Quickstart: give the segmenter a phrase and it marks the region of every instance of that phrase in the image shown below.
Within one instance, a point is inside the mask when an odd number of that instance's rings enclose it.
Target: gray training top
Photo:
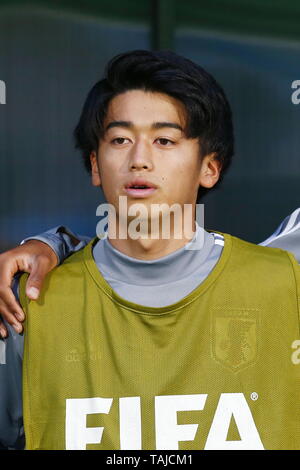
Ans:
[[[195,289],[208,275],[214,267],[220,257],[224,244],[224,238],[218,234],[208,233],[197,225],[196,233],[192,241],[179,250],[158,259],[145,261],[130,257],[115,249],[110,243],[108,239],[99,240],[95,246],[93,252],[95,261],[104,278],[119,295],[125,299],[143,305],[157,307],[169,305],[178,301]],[[23,336],[16,334],[8,324],[9,336],[6,340],[0,340],[0,448],[23,449],[25,444],[22,415],[22,370]],[[75,248],[72,242],[72,238],[56,229],[52,229],[38,238],[51,245],[60,256],[60,261],[73,252],[77,251],[87,244],[88,239],[84,237],[79,237],[82,241]],[[14,287],[17,295],[17,282]]]

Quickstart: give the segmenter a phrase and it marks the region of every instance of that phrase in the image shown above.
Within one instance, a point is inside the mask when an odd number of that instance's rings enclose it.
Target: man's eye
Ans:
[[[120,137],[113,139],[111,142],[115,144],[120,145],[124,144],[124,141],[128,140],[128,139]]]
[[[171,139],[163,138],[158,138],[157,141],[161,144],[159,145],[165,146],[169,146],[173,144],[174,144],[176,143],[170,140]]]

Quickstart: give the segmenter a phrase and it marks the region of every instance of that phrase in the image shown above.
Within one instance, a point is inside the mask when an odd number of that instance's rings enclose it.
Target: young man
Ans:
[[[191,219],[189,229],[196,230],[193,240],[202,234],[205,239],[199,250],[190,250],[191,237],[175,238],[177,227],[175,217],[172,221],[169,239],[148,237],[95,239],[48,274],[41,294],[37,302],[30,302],[25,294],[26,277],[21,278],[19,294],[26,316],[23,368],[23,407],[26,449],[300,449],[299,409],[300,375],[297,352],[299,345],[299,267],[294,257],[285,251],[257,246],[226,234],[206,232]],[[108,66],[106,77],[95,85],[88,97],[75,133],[77,145],[82,151],[85,164],[91,171],[93,185],[102,186],[107,201],[115,208],[117,230],[123,221],[119,206],[119,196],[127,196],[128,211],[138,199],[147,210],[143,222],[149,221],[149,228],[157,222],[150,211],[154,204],[192,206],[194,215],[199,188],[213,188],[229,165],[233,150],[233,137],[230,108],[222,90],[212,77],[197,65],[173,53],[163,52],[133,51],[116,57]],[[2,415],[20,395],[20,351],[13,347],[16,336],[12,329],[6,342],[7,354],[0,369],[0,384]],[[20,445],[23,436],[20,407],[13,418],[19,425],[19,431],[9,439],[0,437],[3,446]],[[148,189],[133,189],[146,184]],[[11,358],[19,356],[18,363]]]

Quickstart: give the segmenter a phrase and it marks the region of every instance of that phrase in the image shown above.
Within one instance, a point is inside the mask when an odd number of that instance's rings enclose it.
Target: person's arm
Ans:
[[[20,245],[22,245],[28,241],[32,240],[36,240],[41,241],[45,243],[50,246],[57,256],[58,262],[60,264],[69,256],[73,253],[78,251],[88,244],[92,237],[89,237],[73,233],[68,227],[63,226],[59,226],[48,230],[40,234],[35,236],[31,236],[23,240]]]
[[[293,212],[293,213],[286,217],[273,234],[264,241],[259,244],[265,246],[279,248],[283,249],[290,252],[295,256],[296,260],[300,263],[300,207]]]
[[[11,288],[13,276],[20,271],[30,273],[26,286],[26,294],[32,301],[37,299],[46,274],[74,252],[83,248],[90,241],[89,237],[81,236],[73,233],[67,228],[60,226],[36,236],[25,239],[20,246],[6,252],[0,254],[0,313],[7,323],[11,325],[17,333],[21,333],[23,329],[22,322],[25,318],[24,313],[18,301],[16,300]],[[5,324],[0,319],[0,336],[5,337],[9,334]]]

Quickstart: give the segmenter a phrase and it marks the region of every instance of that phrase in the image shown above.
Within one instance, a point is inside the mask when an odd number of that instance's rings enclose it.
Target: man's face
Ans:
[[[199,185],[210,187],[215,184],[219,176],[218,162],[210,155],[201,160],[198,139],[187,139],[183,131],[186,123],[186,113],[184,105],[179,101],[165,94],[154,92],[147,92],[140,90],[131,90],[114,97],[110,102],[104,124],[105,133],[99,144],[97,156],[93,151],[91,156],[92,172],[92,180],[94,185],[102,187],[107,202],[118,208],[119,196],[127,196],[127,204],[129,208],[132,203],[143,203],[150,209],[150,204],[160,204],[165,203],[170,206],[174,203],[185,204],[195,204]],[[138,179],[144,180],[148,186],[154,185],[152,189],[135,189],[130,186]]]

